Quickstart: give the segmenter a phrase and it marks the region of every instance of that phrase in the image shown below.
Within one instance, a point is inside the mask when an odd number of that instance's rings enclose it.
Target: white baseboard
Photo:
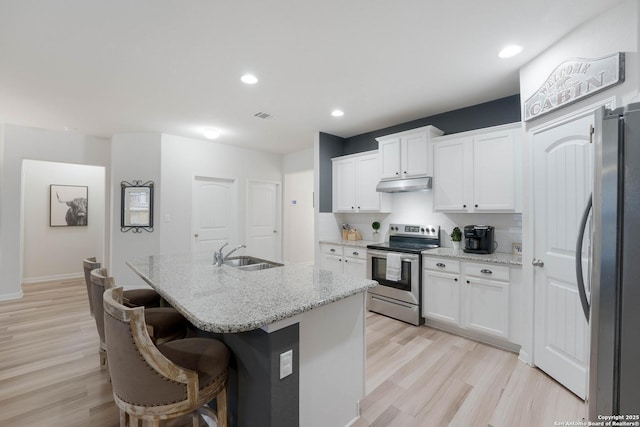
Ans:
[[[520,349],[519,356],[518,358],[524,363],[532,367],[535,367],[531,358],[528,352],[527,352],[522,349]]]
[[[0,294],[0,301],[5,301],[10,300],[19,299],[23,297],[23,293],[21,290],[20,292],[14,293],[4,294]]]
[[[73,273],[56,275],[44,276],[28,278],[23,278],[23,284],[28,284],[42,282],[63,280],[84,278],[84,273]]]

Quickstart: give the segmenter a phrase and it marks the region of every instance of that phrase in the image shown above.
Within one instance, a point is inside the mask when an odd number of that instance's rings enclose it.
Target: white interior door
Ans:
[[[588,326],[581,308],[576,281],[575,264],[575,248],[580,220],[592,189],[593,177],[593,147],[590,143],[590,127],[593,123],[593,114],[579,116],[564,123],[533,134],[534,208],[534,258],[543,264],[534,268],[535,303],[535,328],[534,363],[584,400],[586,393],[588,357]]]
[[[247,247],[246,252],[253,256],[269,260],[280,261],[280,241],[281,237],[280,228],[280,183],[257,181],[248,181],[247,186],[247,200],[246,243]]]
[[[283,222],[284,238],[283,254],[285,262],[304,262],[313,263],[314,259],[314,211],[313,202],[314,180],[314,170],[305,171],[286,174],[284,178],[284,218]]]
[[[234,180],[200,177],[196,177],[193,184],[192,199],[192,253],[211,254],[228,241],[230,248],[237,244],[237,219],[238,215],[237,204],[237,188]]]

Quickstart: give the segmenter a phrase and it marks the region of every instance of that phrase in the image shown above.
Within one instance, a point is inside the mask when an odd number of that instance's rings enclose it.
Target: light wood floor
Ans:
[[[361,417],[354,427],[377,426],[512,426],[523,427],[554,426],[554,422],[583,421],[587,411],[584,403],[541,371],[519,361],[516,354],[430,328],[413,326],[369,312],[367,318],[367,331],[366,396],[361,403]]]
[[[426,327],[415,327],[369,312],[367,319],[367,395],[361,403],[362,416],[354,427],[377,426],[552,426],[554,421],[582,420],[585,410],[583,403],[540,371],[518,361],[516,355]],[[23,286],[24,296],[21,300],[0,302],[0,426],[39,427],[118,426],[118,413],[112,398],[106,371],[99,368],[98,338],[94,322],[89,313],[85,285],[80,279],[27,285]]]

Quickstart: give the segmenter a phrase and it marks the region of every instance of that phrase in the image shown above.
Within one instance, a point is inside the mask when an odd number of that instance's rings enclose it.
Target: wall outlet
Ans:
[[[280,354],[280,380],[292,374],[293,370],[293,350],[289,350],[285,352]]]

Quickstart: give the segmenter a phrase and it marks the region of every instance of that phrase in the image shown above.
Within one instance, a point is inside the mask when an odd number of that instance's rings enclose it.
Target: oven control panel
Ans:
[[[389,229],[389,235],[395,235],[416,236],[437,238],[439,237],[440,227],[435,225],[426,225],[404,224],[390,224]]]

